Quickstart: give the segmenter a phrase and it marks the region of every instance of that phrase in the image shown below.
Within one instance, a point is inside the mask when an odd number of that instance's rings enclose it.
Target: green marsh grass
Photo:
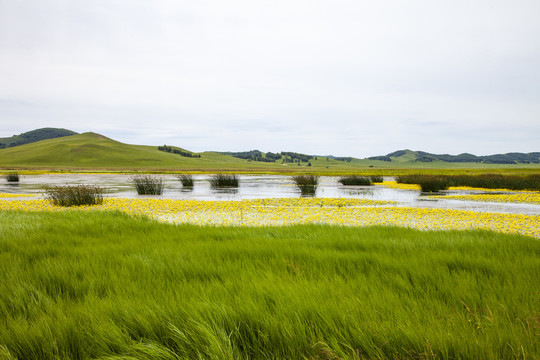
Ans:
[[[99,205],[103,203],[103,197],[105,189],[101,187],[92,185],[68,185],[64,186],[49,187],[46,190],[45,198],[54,204],[54,205],[68,207],[72,206],[95,205]]]
[[[370,179],[372,183],[382,183],[384,181],[383,176],[370,176]]]
[[[178,178],[182,184],[183,187],[193,187],[194,185],[193,175],[188,175],[184,174],[185,175],[179,175]]]
[[[9,174],[5,175],[5,178],[7,182],[18,182],[20,181],[19,174],[15,172],[11,172],[13,173],[7,173]]]
[[[450,186],[462,186],[482,188],[502,189],[519,190],[533,190],[537,191],[540,190],[540,174],[534,174],[526,176],[517,176],[493,174],[484,174],[475,176],[467,175],[463,175],[447,176]]]
[[[371,181],[370,177],[365,176],[351,175],[352,176],[348,176],[342,177],[337,181],[343,185],[351,185],[368,186],[372,185],[372,181]]]
[[[223,187],[232,188],[237,188],[239,185],[239,178],[237,175],[233,174],[216,174],[211,176],[210,176],[209,180],[211,187],[216,188],[225,188]]]
[[[319,177],[315,175],[297,175],[292,177],[292,179],[296,186],[300,190],[302,195],[308,195],[306,196],[315,195],[319,180]]]
[[[0,271],[3,277],[0,287],[0,355],[5,359],[251,359],[425,359],[537,359],[540,355],[535,327],[538,321],[538,289],[540,285],[540,245],[538,239],[485,232],[425,232],[390,227],[358,228],[306,226],[254,228],[175,226],[117,213],[90,212],[36,213],[0,212]]]
[[[537,340],[538,310],[538,290],[540,286],[540,245],[538,239],[478,231],[427,232],[391,227],[355,228],[319,226],[266,227],[260,228],[176,226],[116,213],[94,212],[30,213],[0,211],[0,357],[4,359],[411,359],[536,359],[540,357],[540,346]]]
[[[422,187],[422,191],[427,191],[422,184],[426,184],[425,187],[440,189],[435,191],[444,190],[444,186],[448,187],[453,186],[457,187],[462,186],[469,187],[495,189],[524,190],[531,190],[536,191],[540,190],[540,175],[536,174],[532,174],[524,176],[512,175],[489,174],[469,175],[426,175],[413,174],[409,175],[402,175],[398,177],[397,181],[402,183],[411,184],[418,184]]]
[[[134,175],[131,179],[135,187],[138,194],[141,195],[161,195],[163,192],[164,186],[162,177],[146,174],[141,175]]]

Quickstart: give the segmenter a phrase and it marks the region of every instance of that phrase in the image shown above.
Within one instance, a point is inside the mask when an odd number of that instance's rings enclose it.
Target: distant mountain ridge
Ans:
[[[9,137],[5,138],[0,138],[0,149],[12,147],[22,145],[39,141],[44,140],[74,135],[79,134],[73,131],[61,128],[42,128],[30,131]]]
[[[478,156],[468,153],[462,153],[457,155],[441,154],[435,154],[421,151],[399,150],[386,155],[370,157],[366,159],[373,160],[378,160],[390,162],[403,160],[401,158],[418,162],[430,162],[437,161],[457,163],[473,163],[496,164],[528,164],[532,163],[536,164],[540,163],[540,152],[522,153],[516,152],[501,154]]]

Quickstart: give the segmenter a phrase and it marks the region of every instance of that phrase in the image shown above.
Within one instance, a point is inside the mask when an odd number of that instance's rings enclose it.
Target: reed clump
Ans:
[[[163,192],[164,186],[163,182],[163,178],[149,175],[145,174],[146,175],[136,175],[131,178],[136,190],[139,195],[161,195]]]
[[[19,174],[15,172],[11,173],[10,173],[5,176],[7,182],[19,182]]]
[[[337,181],[343,185],[353,185],[364,186],[368,186],[372,185],[372,181],[371,181],[370,177],[353,175],[352,176],[348,176],[342,177]]]
[[[372,183],[382,183],[384,181],[383,176],[371,176],[370,179]]]
[[[194,185],[193,175],[188,175],[184,174],[185,175],[179,175],[178,178],[182,184],[183,187],[193,187]]]
[[[291,178],[301,192],[302,195],[314,195],[316,191],[319,181],[319,177],[314,175],[298,175]]]
[[[51,187],[46,189],[46,199],[56,206],[61,206],[68,207],[72,206],[95,205],[99,205],[103,203],[104,188],[92,185],[79,185],[73,186],[68,185],[62,186]]]
[[[421,192],[439,192],[448,189],[449,183],[448,178],[444,176],[420,175],[404,175],[397,178],[397,183],[412,184],[418,184],[421,188]]]
[[[223,187],[232,188],[237,188],[239,185],[239,178],[237,175],[233,174],[215,174],[210,177],[209,181],[212,188],[225,188]]]

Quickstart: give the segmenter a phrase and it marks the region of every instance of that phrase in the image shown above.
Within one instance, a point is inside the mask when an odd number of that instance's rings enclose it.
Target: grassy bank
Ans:
[[[395,228],[351,228],[320,226],[249,228],[174,226],[116,213],[66,211],[61,213],[28,213],[0,211],[0,269],[3,278],[0,284],[0,359],[194,359],[333,359],[396,358],[485,359],[539,358],[540,350],[535,333],[538,325],[538,289],[540,285],[540,242],[533,238],[484,232],[425,232]]]

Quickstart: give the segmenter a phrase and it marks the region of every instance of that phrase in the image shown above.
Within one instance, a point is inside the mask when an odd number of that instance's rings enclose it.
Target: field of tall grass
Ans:
[[[536,359],[540,357],[538,337],[540,272],[540,241],[536,238],[482,231],[451,231],[431,232],[389,227],[354,228],[311,225],[261,228],[176,226],[118,213],[65,211],[60,213],[0,211],[0,359],[417,359]]]
[[[523,190],[531,190],[535,191],[540,190],[540,175],[536,174],[532,174],[524,176],[492,174],[470,175],[426,175],[415,174],[411,175],[402,175],[397,178],[397,183],[412,184],[419,184],[423,190],[428,192],[444,190],[451,186],[458,187],[466,187],[496,189]]]

